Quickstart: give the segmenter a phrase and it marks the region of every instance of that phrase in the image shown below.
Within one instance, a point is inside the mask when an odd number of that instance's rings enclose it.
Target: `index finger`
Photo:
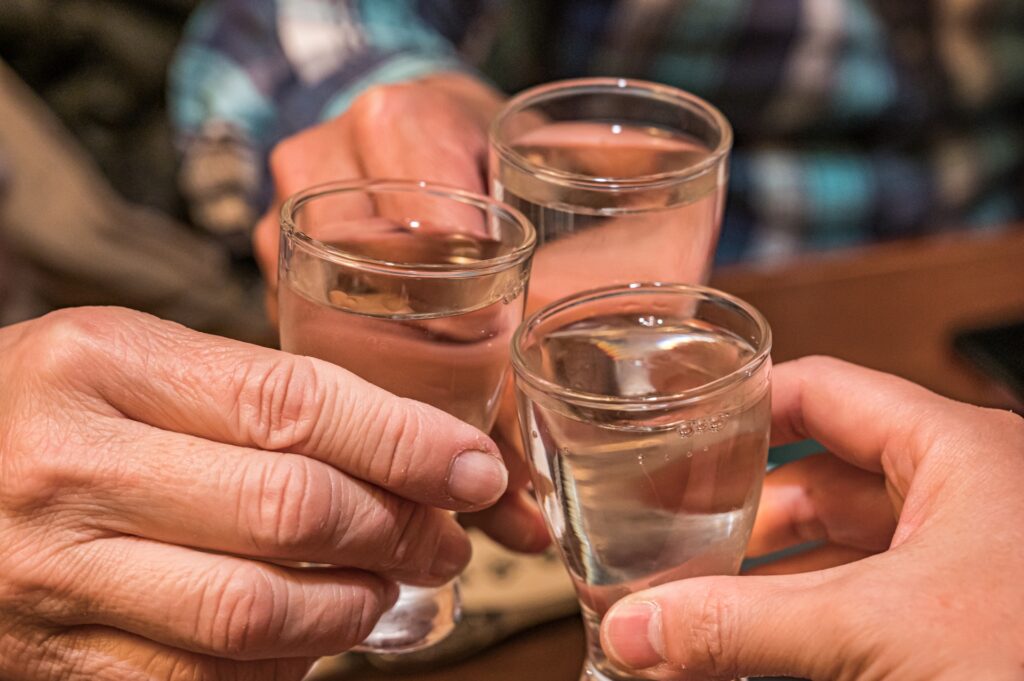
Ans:
[[[433,407],[397,397],[332,364],[207,335],[139,313],[115,309],[84,308],[52,318],[47,325],[55,338],[39,340],[43,346],[63,346],[69,362],[60,370],[62,381],[70,375],[125,417],[164,429],[229,444],[305,455],[413,501],[461,511],[477,510],[495,502],[505,491],[508,476],[496,445],[479,430]]]
[[[921,454],[922,421],[948,413],[959,405],[906,380],[827,357],[808,357],[775,366],[773,377],[771,445],[775,446],[812,438],[839,457],[863,469],[878,472],[882,470],[881,462],[886,452],[904,451],[914,458]]]

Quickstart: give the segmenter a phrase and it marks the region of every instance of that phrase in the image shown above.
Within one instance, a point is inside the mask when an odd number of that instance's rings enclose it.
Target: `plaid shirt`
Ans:
[[[953,228],[1003,225],[1024,213],[1024,0],[963,0],[959,2],[853,0],[208,0],[193,17],[172,70],[172,107],[184,155],[184,185],[200,223],[226,233],[250,227],[267,200],[266,154],[275,142],[316,122],[338,115],[370,84],[405,80],[442,70],[473,68],[509,91],[552,78],[598,75],[640,77],[677,85],[721,106],[737,130],[729,201],[719,254],[720,261],[773,257]]]

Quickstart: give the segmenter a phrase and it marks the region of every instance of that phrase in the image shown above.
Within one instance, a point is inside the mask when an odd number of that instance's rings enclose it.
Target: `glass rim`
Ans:
[[[618,409],[624,411],[699,403],[750,377],[769,358],[772,346],[772,331],[765,317],[753,306],[740,298],[710,287],[695,285],[655,282],[643,282],[597,288],[575,294],[553,302],[529,316],[517,329],[512,339],[511,363],[517,378],[521,379],[531,387],[545,394],[575,405],[593,408]],[[665,295],[688,296],[735,306],[755,323],[761,335],[754,355],[741,366],[729,373],[699,386],[674,393],[633,397],[620,397],[573,389],[541,377],[527,365],[523,350],[523,341],[537,326],[559,314],[579,306],[617,297],[659,293]]]
[[[424,181],[389,179],[360,179],[335,181],[314,185],[293,194],[283,203],[280,213],[281,236],[292,239],[325,260],[371,272],[435,278],[459,276],[468,277],[490,274],[517,265],[532,256],[537,240],[536,230],[531,221],[517,209],[490,197],[454,187]],[[419,263],[399,263],[352,253],[312,237],[296,225],[295,216],[302,206],[321,198],[347,193],[360,193],[375,194],[416,193],[453,201],[479,209],[487,213],[494,212],[504,219],[517,225],[523,232],[522,241],[507,253],[472,263],[453,264]]]
[[[733,132],[731,124],[720,110],[702,98],[678,88],[645,80],[621,78],[581,78],[556,81],[527,89],[506,102],[490,124],[489,133],[490,144],[504,160],[526,173],[538,176],[553,183],[580,188],[615,190],[650,189],[673,185],[694,179],[712,170],[729,154],[733,144]],[[721,132],[721,138],[707,158],[686,167],[670,171],[624,178],[601,178],[555,169],[533,162],[503,140],[500,131],[503,124],[512,116],[536,104],[575,94],[605,92],[663,101],[704,114]]]

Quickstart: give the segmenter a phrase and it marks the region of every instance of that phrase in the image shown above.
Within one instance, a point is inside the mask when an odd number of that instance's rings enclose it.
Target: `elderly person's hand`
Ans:
[[[769,476],[754,533],[752,552],[764,553],[813,540],[824,540],[824,547],[762,571],[760,576],[698,578],[661,586],[623,599],[607,614],[602,631],[603,647],[619,666],[653,679],[727,679],[774,674],[855,681],[1018,680],[1024,677],[1024,433],[1024,420],[1008,412],[987,410],[947,400],[900,379],[831,360],[808,359],[776,367],[773,401],[773,442],[777,444],[811,437],[832,452],[780,468]]]
[[[78,309],[0,330],[0,678],[21,681],[116,681],[145,678],[163,681],[300,680],[314,657],[341,652],[362,640],[397,596],[395,581],[438,586],[461,572],[472,552],[466,535],[445,510],[475,511],[493,502],[505,492],[507,474],[494,443],[473,428],[433,408],[393,396],[328,363],[202,335],[142,314],[116,309]],[[285,567],[299,562],[330,564],[331,570]]]

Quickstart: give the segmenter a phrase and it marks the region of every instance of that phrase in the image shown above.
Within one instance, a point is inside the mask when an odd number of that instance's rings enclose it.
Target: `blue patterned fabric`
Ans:
[[[316,122],[343,113],[358,94],[375,83],[401,81],[444,70],[472,68],[508,90],[561,76],[608,75],[651,78],[695,92],[722,108],[737,130],[729,206],[719,254],[720,261],[778,257],[809,250],[825,250],[938,230],[1006,224],[1024,213],[1024,0],[967,0],[937,3],[860,0],[548,0],[208,0],[194,16],[172,70],[172,109],[185,155],[226,134],[245,146],[264,174],[247,199],[260,211],[266,198],[265,157],[275,142]]]

